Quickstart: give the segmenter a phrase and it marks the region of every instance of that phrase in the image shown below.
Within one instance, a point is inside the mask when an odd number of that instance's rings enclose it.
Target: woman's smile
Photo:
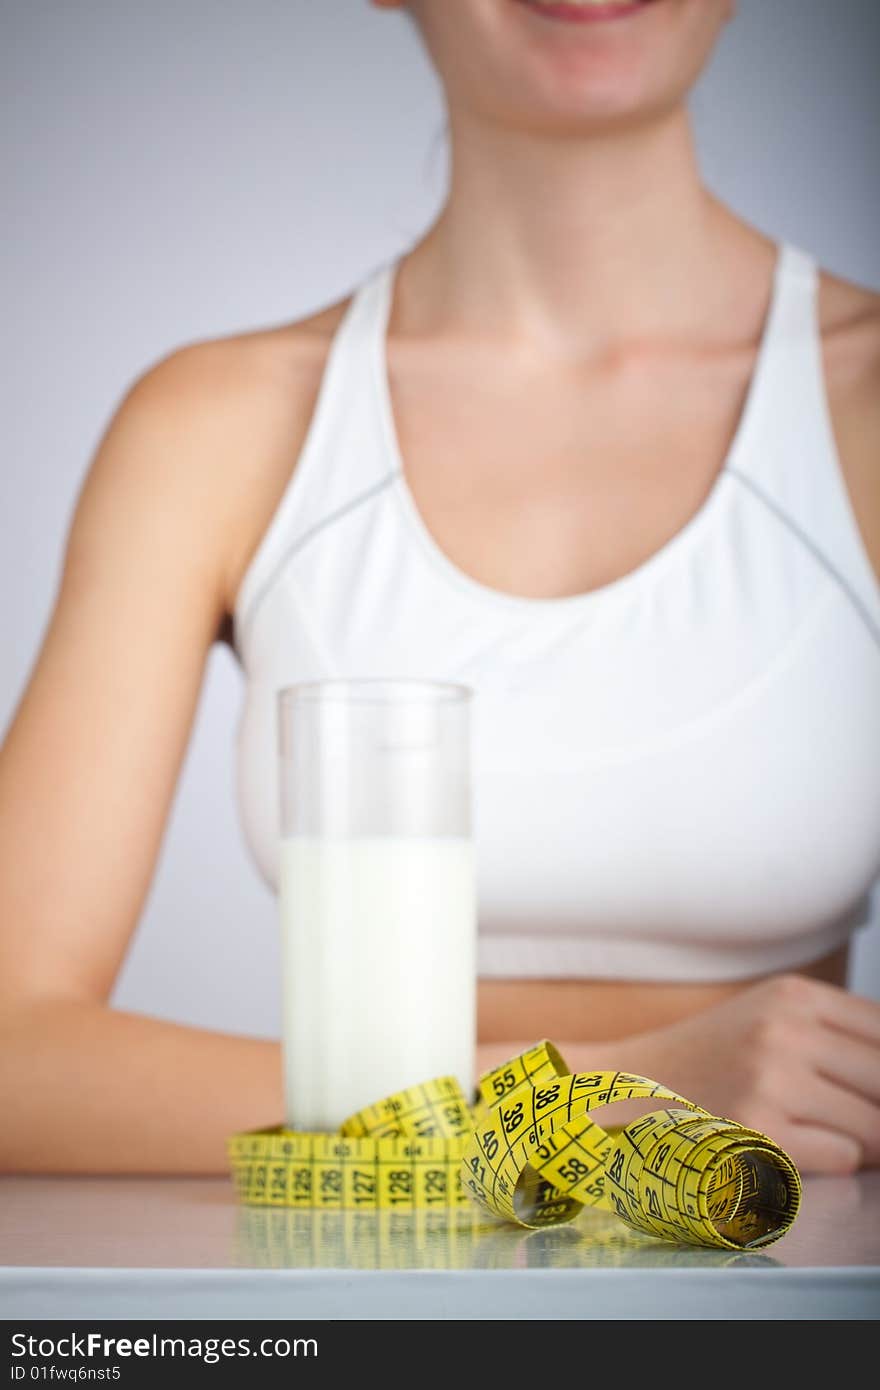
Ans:
[[[535,11],[544,19],[577,23],[593,23],[618,20],[634,16],[637,12],[656,2],[656,0],[515,0],[515,2]]]

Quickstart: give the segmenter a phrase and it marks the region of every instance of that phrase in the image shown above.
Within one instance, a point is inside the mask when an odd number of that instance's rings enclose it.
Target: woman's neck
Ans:
[[[450,194],[440,217],[409,258],[422,309],[435,318],[539,342],[546,351],[588,350],[617,342],[687,334],[706,321],[707,302],[719,293],[717,260],[720,224],[733,222],[701,185],[687,113],[681,108],[648,125],[589,138],[551,136],[491,126],[464,113],[452,119]]]

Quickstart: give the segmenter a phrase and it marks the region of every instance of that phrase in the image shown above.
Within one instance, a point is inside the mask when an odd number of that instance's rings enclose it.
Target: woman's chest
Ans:
[[[476,581],[508,593],[544,598],[587,592],[629,573],[670,540],[701,507],[721,470],[742,411],[752,356],[734,352],[717,359],[644,353],[576,368],[518,368],[508,360],[463,362],[452,367],[402,371],[393,381],[395,425],[408,486],[427,530],[451,561]]]
[[[767,537],[734,524],[719,495],[712,511],[648,572],[568,605],[496,604],[483,590],[459,592],[405,544],[395,550],[399,519],[393,504],[375,508],[362,541],[315,553],[270,595],[258,616],[239,753],[245,827],[268,879],[276,874],[275,695],[278,688],[304,678],[394,676],[462,681],[474,690],[472,744],[474,807],[482,923],[489,931],[614,931],[621,939],[649,930],[665,936],[766,940],[791,936],[838,916],[869,885],[880,867],[880,659],[843,594],[796,548],[767,567]]]

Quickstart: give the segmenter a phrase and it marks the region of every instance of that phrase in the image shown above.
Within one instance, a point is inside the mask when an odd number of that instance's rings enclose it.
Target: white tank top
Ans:
[[[699,981],[730,980],[802,965],[836,948],[869,913],[869,891],[880,870],[880,593],[842,480],[827,407],[816,313],[816,269],[807,256],[785,245],[779,251],[772,300],[744,410],[723,468],[700,510],[649,559],[616,581],[572,598],[534,599],[500,593],[466,575],[442,552],[420,517],[402,467],[389,396],[384,342],[397,262],[384,265],[359,287],[335,332],[309,431],[291,481],[243,579],[234,609],[234,645],[247,680],[238,747],[239,804],[247,840],[268,883],[277,884],[279,827],[276,761],[276,691],[294,681],[335,677],[411,677],[463,682],[473,688],[474,792],[479,904],[479,968],[482,975]]]

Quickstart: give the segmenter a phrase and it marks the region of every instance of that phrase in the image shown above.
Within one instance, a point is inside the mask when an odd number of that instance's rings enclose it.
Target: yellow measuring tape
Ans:
[[[637,1230],[672,1241],[740,1250],[768,1244],[788,1231],[797,1213],[802,1188],[794,1162],[765,1135],[719,1118],[652,1080],[621,1072],[570,1073],[554,1044],[544,1041],[481,1077],[476,1104],[470,1108],[455,1078],[441,1078],[404,1090],[357,1113],[343,1124],[339,1134],[305,1133],[278,1127],[234,1135],[226,1145],[239,1198],[244,1204],[325,1209],[412,1210],[460,1206],[473,1200],[489,1214],[535,1229],[569,1221],[589,1205],[608,1208]],[[674,1102],[611,1132],[597,1124],[589,1112],[630,1098]]]

